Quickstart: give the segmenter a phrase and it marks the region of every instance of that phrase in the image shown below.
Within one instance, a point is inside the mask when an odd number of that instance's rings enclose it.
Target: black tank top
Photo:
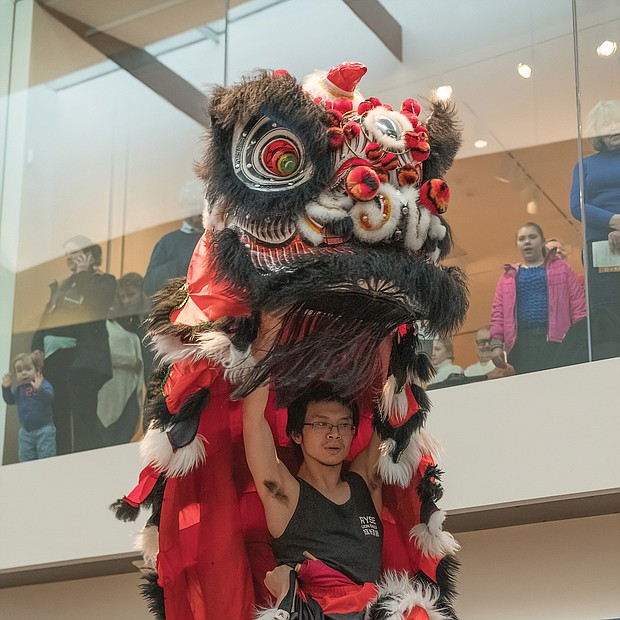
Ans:
[[[345,504],[337,505],[304,480],[298,479],[300,486],[299,500],[296,509],[283,534],[273,540],[273,550],[277,563],[293,566],[304,561],[303,551],[307,551],[329,566],[341,572],[358,584],[377,581],[380,575],[383,534],[383,526],[377,514],[369,491],[363,478],[356,473],[350,472],[344,477],[351,489],[351,497]]]

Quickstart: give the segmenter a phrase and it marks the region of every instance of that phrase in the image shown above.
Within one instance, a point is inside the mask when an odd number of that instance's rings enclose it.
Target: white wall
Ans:
[[[459,557],[462,562],[458,588],[460,593],[455,606],[461,620],[597,620],[620,617],[620,589],[617,584],[620,571],[620,516],[612,515],[466,533],[458,535],[462,548]],[[152,619],[137,592],[139,577],[137,573],[13,588],[0,590],[1,618],[20,620],[43,618],[47,620],[143,620]]]
[[[620,433],[620,405],[617,398],[617,383],[620,376],[620,358],[474,385],[431,392],[435,405],[427,425],[446,447],[446,457],[440,464],[446,472],[444,479],[446,493],[441,503],[443,508],[459,512],[511,502],[523,504],[542,498],[576,494],[597,494],[600,490],[620,488],[620,460],[617,444]],[[12,508],[0,511],[0,573],[71,562],[120,557],[132,551],[132,535],[140,525],[118,522],[107,509],[112,500],[127,493],[135,486],[140,468],[135,444],[0,467],[0,485],[3,504]]]

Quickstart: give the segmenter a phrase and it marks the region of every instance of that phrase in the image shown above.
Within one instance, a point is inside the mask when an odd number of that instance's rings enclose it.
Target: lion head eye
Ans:
[[[407,131],[412,131],[413,127],[410,121],[402,114],[388,109],[384,107],[377,107],[364,114],[362,121],[362,127],[367,139],[373,142],[377,142],[385,151],[393,153],[403,153],[407,150],[405,142],[405,135]]]
[[[377,129],[381,132],[381,134],[393,139],[400,139],[402,131],[401,127],[397,124],[395,120],[383,115],[376,116],[376,125]]]
[[[282,126],[265,116],[256,116],[248,121],[244,126],[236,129],[232,145],[233,163],[236,176],[247,186],[256,191],[287,191],[304,183],[313,175],[313,166],[308,162],[304,147],[299,137],[291,130]]]

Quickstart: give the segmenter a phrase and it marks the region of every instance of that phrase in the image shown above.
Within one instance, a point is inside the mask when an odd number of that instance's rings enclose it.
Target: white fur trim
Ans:
[[[316,230],[315,228],[310,220],[308,215],[302,213],[297,219],[297,224],[299,232],[304,239],[315,246],[321,245],[324,240],[323,228],[320,224],[316,223]]]
[[[287,620],[290,618],[290,614],[288,612],[274,608],[270,608],[268,609],[257,609],[255,616],[256,620]]]
[[[190,444],[174,451],[165,431],[150,427],[140,444],[140,454],[144,465],[150,465],[158,471],[163,472],[169,477],[183,476],[206,459],[205,445],[206,441],[201,435],[197,435]]]
[[[221,365],[225,369],[224,377],[228,380],[234,383],[239,382],[247,371],[254,367],[255,361],[251,354],[251,348],[249,347],[244,351],[238,350],[232,343],[228,336],[222,332],[216,331],[204,332],[199,337],[199,350],[195,358],[207,358]]]
[[[420,207],[414,203],[409,202],[409,213],[405,236],[405,245],[411,250],[415,252],[421,249],[427,237],[429,228],[431,221],[431,214],[426,208]]]
[[[445,511],[441,510],[437,510],[431,516],[428,524],[420,523],[414,526],[410,532],[410,537],[424,556],[443,557],[448,554],[455,554],[460,548],[459,544],[450,533],[441,528],[446,517]]]
[[[139,446],[139,450],[142,461],[144,465],[150,465],[158,471],[165,471],[169,464],[173,454],[173,450],[166,432],[159,429],[153,428],[151,423],[151,427],[147,431]]]
[[[146,526],[136,533],[134,540],[134,548],[142,553],[146,568],[156,569],[156,562],[159,551],[159,532],[157,527],[153,525],[151,526]]]
[[[391,374],[384,383],[381,398],[378,404],[380,413],[384,419],[394,419],[400,421],[404,419],[408,411],[408,400],[404,388],[398,393],[396,393],[396,378]]]
[[[204,461],[206,457],[205,445],[206,441],[204,437],[197,434],[190,444],[176,450],[173,455],[165,472],[168,477],[180,477],[185,475]]]
[[[442,240],[445,236],[447,231],[445,226],[441,222],[441,221],[437,215],[431,214],[431,221],[429,229],[429,236],[434,239]]]
[[[384,439],[379,446],[380,454],[378,465],[378,472],[384,483],[397,485],[406,488],[410,485],[412,474],[417,468],[423,455],[429,454],[436,463],[441,452],[441,445],[425,429],[421,428],[413,434],[409,443],[403,452],[398,463],[393,463],[391,455],[397,443],[392,439]]]
[[[384,219],[384,211],[378,198],[368,201],[357,201],[350,212],[356,237],[361,240],[368,243],[375,243],[388,238],[394,234],[401,217],[401,201],[400,192],[388,184],[381,184],[378,193],[383,195],[390,205],[389,209],[390,215],[388,219]],[[362,224],[362,218],[366,218],[367,227]]]
[[[405,132],[409,131],[413,131],[413,126],[407,117],[399,112],[389,110],[383,106],[379,106],[369,111],[364,118],[364,124],[371,134],[373,139],[386,149],[390,151],[403,151],[408,150],[405,143]],[[394,138],[383,133],[378,126],[378,116],[387,117],[395,123],[400,129],[400,133],[398,138]]]
[[[348,212],[353,204],[353,200],[350,196],[332,191],[328,191],[320,194],[316,201],[312,201],[307,204],[305,209],[307,214],[313,219],[320,223],[324,223],[328,221],[336,221],[347,216]]]
[[[170,365],[187,358],[195,356],[199,350],[197,346],[183,344],[179,337],[168,334],[160,334],[151,336],[151,347],[155,352],[155,357],[161,364]]]
[[[439,594],[431,588],[420,583],[410,581],[406,573],[398,573],[388,570],[382,577],[378,585],[378,594],[375,608],[387,612],[383,617],[387,620],[405,620],[407,616],[416,606],[425,610],[430,620],[448,620],[448,617],[435,607]]]
[[[316,70],[304,78],[302,84],[303,90],[307,92],[311,97],[315,98],[319,97],[324,100],[332,102],[336,99],[342,97],[349,98],[349,95],[334,85],[330,84],[330,91],[328,91],[322,81],[326,78],[327,72],[320,70]],[[356,89],[352,98],[354,110],[364,100],[364,96]]]

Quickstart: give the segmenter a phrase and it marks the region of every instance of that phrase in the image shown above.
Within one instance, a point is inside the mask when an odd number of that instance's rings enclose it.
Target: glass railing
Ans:
[[[374,25],[347,3],[261,0],[242,3],[227,14],[224,0],[190,10],[170,2],[156,3],[146,11],[127,1],[119,12],[70,14],[70,3],[55,2],[51,11],[25,1],[15,5],[23,24],[12,41],[12,55],[2,55],[2,77],[13,71],[12,95],[1,100],[7,131],[2,192],[2,298],[8,300],[1,354],[13,390],[34,380],[39,370],[55,395],[33,427],[11,404],[5,411],[3,464],[32,457],[19,435],[54,426],[56,455],[124,443],[141,437],[144,388],[154,361],[142,341],[151,296],[170,277],[184,275],[191,250],[200,235],[201,196],[191,168],[201,157],[204,95],[212,84],[232,83],[256,67],[285,68],[297,78],[352,58],[370,67],[359,90],[397,107],[408,97],[448,96],[456,103],[463,128],[463,146],[446,179],[452,191],[446,218],[454,232],[454,249],[444,262],[461,268],[468,276],[471,298],[465,324],[452,338],[427,344],[438,371],[432,388],[476,382],[618,355],[620,296],[617,239],[620,197],[617,135],[618,107],[600,113],[600,126],[588,122],[590,110],[620,99],[616,45],[620,42],[620,5],[579,0],[575,17],[570,0],[541,3],[501,3],[491,12],[470,2],[446,13],[441,2],[425,7],[426,30],[416,27],[407,1],[385,1]],[[87,33],[97,30],[108,36],[106,47]],[[18,378],[16,365],[31,372]],[[81,31],[68,17],[82,21]]]

